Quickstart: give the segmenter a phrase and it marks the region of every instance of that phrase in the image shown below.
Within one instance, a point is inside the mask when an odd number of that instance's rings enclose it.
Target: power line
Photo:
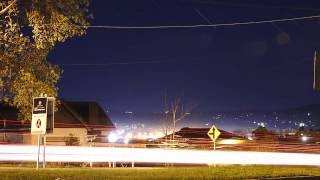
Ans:
[[[165,61],[142,61],[126,62],[122,62],[106,63],[77,63],[61,64],[59,65],[64,66],[106,66],[123,65],[127,65],[144,64],[152,64],[167,63],[171,63],[176,61],[163,60]]]
[[[301,20],[316,19],[320,18],[320,15],[314,15],[312,16],[307,16],[291,18],[275,19],[269,20],[253,21],[241,22],[227,23],[209,24],[205,24],[185,25],[172,25],[144,26],[123,26],[103,25],[91,25],[85,26],[73,25],[79,27],[91,28],[95,28],[114,29],[160,29],[179,28],[191,28],[220,27],[236,26],[243,25],[263,24],[269,23],[280,22],[285,22]]]
[[[268,9],[285,9],[294,10],[311,11],[320,11],[320,8],[302,7],[284,6],[273,6],[267,5],[251,4],[245,3],[227,2],[223,1],[205,0],[198,1],[200,0],[198,0],[195,2],[203,4],[208,4],[219,5],[226,6],[243,7],[255,8]],[[189,0],[189,2],[193,2],[193,0]]]

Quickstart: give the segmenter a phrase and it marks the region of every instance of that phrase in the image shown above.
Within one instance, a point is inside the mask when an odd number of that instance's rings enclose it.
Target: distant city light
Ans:
[[[112,143],[116,142],[119,138],[118,135],[114,133],[110,133],[108,137],[108,141]]]
[[[304,136],[302,136],[302,141],[305,142],[308,140],[308,137]]]
[[[258,122],[258,126],[265,127],[265,123],[264,122],[260,122],[259,124]]]
[[[127,139],[131,139],[133,136],[131,132],[129,133],[127,133],[124,138]]]
[[[123,142],[124,144],[128,144],[130,140],[131,139],[124,139]]]
[[[305,123],[299,123],[299,127],[304,127],[305,125]]]
[[[117,132],[118,135],[124,134],[125,132],[125,130],[121,129],[120,128]]]
[[[118,141],[126,144],[130,143],[130,141],[134,139],[147,140],[152,140],[163,137],[164,135],[164,133],[162,129],[156,128],[148,128],[144,125],[146,124],[138,123],[140,124],[134,124],[122,126],[118,126],[116,130],[110,133],[110,134],[108,137],[109,142],[111,143],[116,142]]]

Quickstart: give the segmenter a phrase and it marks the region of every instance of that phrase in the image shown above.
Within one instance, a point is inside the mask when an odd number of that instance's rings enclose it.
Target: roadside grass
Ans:
[[[308,167],[286,166],[248,166],[235,165],[231,166],[203,167],[180,167],[158,168],[117,168],[113,169],[105,168],[57,168],[39,169],[38,171],[32,168],[14,167],[0,167],[0,179],[12,179],[23,180],[28,179],[36,180],[41,179],[60,180],[75,179],[79,180],[86,179],[115,179],[119,180],[126,179],[196,179],[253,179],[271,177],[309,176],[320,176],[320,167]]]

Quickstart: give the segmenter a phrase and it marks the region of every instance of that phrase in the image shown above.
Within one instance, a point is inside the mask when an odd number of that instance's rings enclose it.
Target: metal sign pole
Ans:
[[[45,152],[46,146],[46,135],[44,135],[43,138],[43,168],[45,168],[46,164],[45,158],[46,156],[46,150]]]
[[[214,140],[214,154],[216,151],[216,140]],[[216,167],[216,162],[214,162],[214,167]]]
[[[93,137],[90,137],[90,149],[92,146]],[[92,168],[92,164],[93,165],[91,160],[90,163],[90,168]]]
[[[212,141],[213,141],[214,153],[216,152],[216,140],[219,136],[221,133],[213,124],[212,126],[208,132],[207,134]],[[214,162],[214,167],[216,167],[216,162]]]
[[[38,147],[37,160],[36,169],[38,170],[39,169],[39,165],[40,153],[40,133],[38,136]]]

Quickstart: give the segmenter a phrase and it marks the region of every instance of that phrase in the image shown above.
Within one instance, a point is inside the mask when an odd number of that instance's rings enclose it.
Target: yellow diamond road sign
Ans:
[[[210,138],[213,142],[214,141],[218,138],[221,133],[217,128],[213,125],[210,130],[209,130],[207,134]]]

